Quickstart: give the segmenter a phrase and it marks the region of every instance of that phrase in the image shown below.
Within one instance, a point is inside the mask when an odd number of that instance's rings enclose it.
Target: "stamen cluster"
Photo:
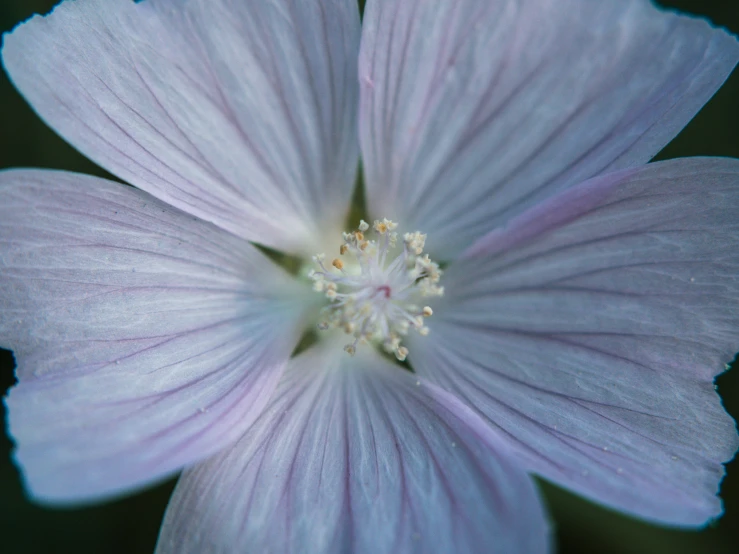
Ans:
[[[325,254],[320,254],[313,257],[320,270],[310,272],[315,291],[324,293],[331,303],[322,311],[321,330],[337,328],[354,337],[353,341],[345,346],[345,351],[354,356],[359,343],[377,343],[402,362],[408,356],[408,349],[400,344],[411,328],[425,337],[430,329],[424,325],[424,319],[433,313],[429,306],[418,307],[422,297],[443,296],[444,288],[438,285],[441,275],[440,267],[424,253],[426,235],[419,232],[407,233],[403,236],[403,251],[387,264],[388,257],[397,249],[398,236],[395,231],[397,224],[387,219],[375,220],[372,226],[376,240],[366,239],[365,234],[371,227],[363,219],[355,231],[343,234],[343,243],[338,251],[341,257],[331,260],[331,270],[325,266]]]

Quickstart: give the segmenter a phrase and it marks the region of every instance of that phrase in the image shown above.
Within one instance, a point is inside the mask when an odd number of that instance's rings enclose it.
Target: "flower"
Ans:
[[[646,164],[719,88],[739,59],[738,40],[700,20],[661,11],[646,0],[370,0],[362,23],[354,0],[143,0],[66,0],[48,16],[33,18],[5,38],[2,57],[10,77],[43,119],[86,155],[134,187],[64,172],[19,169],[0,173],[0,337],[16,354],[18,383],[7,397],[10,426],[29,493],[42,503],[83,503],[129,492],[185,468],[165,517],[157,552],[542,552],[550,548],[546,516],[528,472],[536,473],[596,501],[653,522],[697,527],[722,513],[717,491],[725,462],[737,450],[737,432],[714,390],[713,380],[736,351],[738,326],[739,161],[704,157]],[[369,221],[344,230],[361,153]],[[301,259],[300,271],[291,276],[263,253],[266,247]],[[317,341],[292,356],[305,331],[318,328]]]

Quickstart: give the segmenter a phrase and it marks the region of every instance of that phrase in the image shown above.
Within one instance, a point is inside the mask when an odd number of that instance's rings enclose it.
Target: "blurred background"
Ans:
[[[162,515],[174,483],[169,482],[136,496],[92,508],[68,510],[50,510],[31,504],[25,499],[19,475],[10,458],[12,444],[4,432],[0,437],[0,552],[7,554],[121,554],[152,553]],[[719,522],[701,532],[686,532],[655,527],[603,509],[547,484],[541,483],[555,522],[560,553],[580,552],[657,554],[736,553],[739,549],[739,462],[729,463],[721,494],[727,512]],[[110,177],[70,147],[39,120],[2,73],[0,77],[0,168],[24,166],[63,169]],[[739,157],[739,70],[683,132],[660,154],[660,158],[702,155]],[[659,4],[710,18],[716,24],[739,34],[739,0],[660,0]],[[0,32],[8,31],[34,13],[47,13],[56,2],[52,0],[0,0]],[[739,417],[739,366],[718,378],[719,390],[726,408],[735,418]],[[14,382],[12,354],[0,349],[0,392],[4,393]]]

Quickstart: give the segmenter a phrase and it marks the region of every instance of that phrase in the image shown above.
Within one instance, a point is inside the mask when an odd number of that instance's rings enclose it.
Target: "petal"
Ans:
[[[660,163],[599,178],[565,192],[484,238],[459,261],[452,264],[445,277],[446,294],[429,324],[433,340],[409,344],[413,365],[420,374],[451,391],[481,412],[519,448],[528,468],[594,500],[656,522],[680,525],[700,525],[722,513],[721,502],[716,496],[724,470],[721,463],[730,459],[739,445],[734,423],[722,407],[712,381],[733,357],[739,345],[739,219],[739,161],[727,159],[686,159]]]
[[[506,449],[481,420],[443,391],[417,383],[412,376],[366,350],[352,360],[335,345],[311,350],[293,361],[268,409],[234,448],[184,473],[171,500],[159,538],[158,553],[302,552],[321,553],[351,553],[546,552],[548,543],[547,524],[532,481],[513,463]]]
[[[705,21],[658,10],[645,0],[502,0],[376,0],[367,4],[360,57],[360,140],[367,177],[368,203],[374,215],[395,217],[409,227],[435,231],[427,243],[435,255],[449,259],[475,239],[555,193],[601,173],[644,164],[672,139],[723,83],[739,59],[739,43],[732,35],[714,28]]]
[[[298,338],[302,307],[293,282],[251,245],[207,223],[179,211],[131,187],[70,173],[43,171],[5,171],[0,176],[0,344],[15,351],[18,382],[7,399],[10,431],[17,444],[16,456],[32,495],[44,502],[82,502],[143,485],[208,456],[238,438],[264,407]]]
[[[33,18],[5,37],[2,60],[14,83],[44,120],[87,156],[122,179],[179,208],[252,241],[283,249],[306,248],[318,225],[344,218],[352,191],[358,159],[356,120],[357,86],[356,69],[360,27],[358,11],[354,0],[242,2],[235,0],[194,0],[187,2],[112,0],[63,1],[49,16]]]

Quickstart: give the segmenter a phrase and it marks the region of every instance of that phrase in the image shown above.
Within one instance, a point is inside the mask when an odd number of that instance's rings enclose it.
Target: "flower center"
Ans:
[[[331,262],[331,270],[326,267],[324,253],[313,257],[320,270],[309,273],[316,291],[324,293],[331,303],[322,310],[321,331],[337,327],[355,338],[344,350],[353,356],[359,343],[377,343],[402,362],[408,356],[408,349],[401,345],[402,338],[412,329],[424,336],[430,332],[423,319],[433,314],[429,306],[420,307],[423,298],[443,295],[443,288],[438,285],[441,274],[439,266],[423,254],[426,236],[418,232],[404,234],[402,252],[398,253],[396,223],[384,219],[374,221],[373,230],[376,237],[373,241],[364,237],[370,225],[362,220],[355,232],[343,234],[343,243],[340,247],[340,257]]]

